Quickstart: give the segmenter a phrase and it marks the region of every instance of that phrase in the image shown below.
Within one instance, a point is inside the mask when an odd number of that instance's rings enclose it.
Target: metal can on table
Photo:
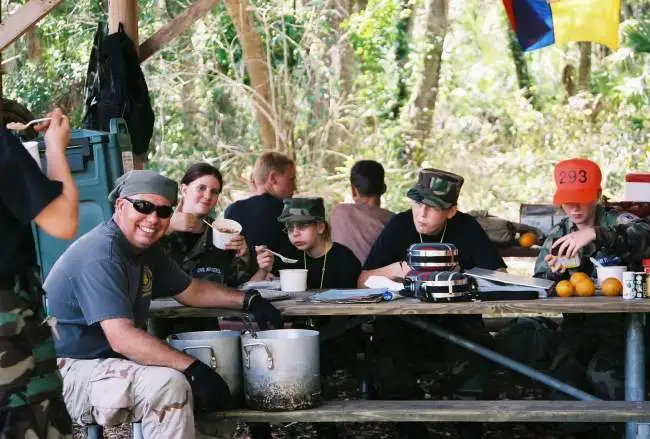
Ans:
[[[634,278],[635,298],[648,298],[648,289],[647,291],[648,284],[647,280],[648,274],[644,272],[634,272]]]
[[[629,271],[625,271],[622,275],[622,282],[623,290],[622,295],[623,299],[632,299],[636,298],[635,277],[635,272]]]

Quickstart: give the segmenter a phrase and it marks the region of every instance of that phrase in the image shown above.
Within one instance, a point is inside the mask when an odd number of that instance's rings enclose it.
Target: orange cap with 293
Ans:
[[[594,162],[587,159],[576,158],[559,162],[556,166],[554,172],[554,177],[557,188],[554,197],[554,205],[558,206],[562,204],[574,203],[581,204],[586,204],[596,202],[601,188],[602,175],[599,166]]]

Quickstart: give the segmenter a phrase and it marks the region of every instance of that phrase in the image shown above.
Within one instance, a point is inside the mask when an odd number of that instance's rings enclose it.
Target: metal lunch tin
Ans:
[[[407,249],[406,263],[414,270],[440,271],[449,270],[453,270],[458,264],[458,251],[455,245],[444,243],[417,243],[412,245]]]
[[[411,291],[415,297],[426,302],[438,302],[469,301],[473,299],[474,283],[472,279],[458,272],[452,271],[430,271],[424,272],[412,271],[405,277],[404,282],[405,289]]]

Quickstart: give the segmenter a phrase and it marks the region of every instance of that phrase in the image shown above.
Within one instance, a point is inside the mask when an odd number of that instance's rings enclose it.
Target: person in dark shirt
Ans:
[[[323,198],[293,198],[284,201],[284,209],[277,220],[285,225],[291,244],[277,251],[284,256],[299,260],[294,264],[288,264],[277,259],[268,251],[266,246],[256,246],[257,262],[262,272],[278,274],[280,269],[291,268],[303,268],[308,270],[307,283],[307,289],[338,288],[354,288],[361,269],[361,264],[351,250],[341,244],[331,242],[329,226],[325,218]]]
[[[284,200],[284,207],[277,221],[284,225],[291,243],[277,251],[284,256],[298,260],[295,264],[284,263],[272,255],[265,246],[257,246],[256,250],[259,269],[257,276],[272,273],[277,275],[280,269],[303,268],[308,270],[307,289],[340,288],[354,288],[361,269],[361,264],[352,251],[345,246],[331,241],[329,225],[325,217],[323,198],[293,198]],[[321,346],[321,373],[324,377],[338,367],[348,367],[353,364],[360,337],[359,331],[352,330],[341,336],[324,342]],[[319,439],[329,438],[338,436],[335,424],[318,423],[315,427]],[[312,319],[310,327],[316,329],[325,325],[343,325],[346,318],[322,318]],[[331,396],[327,380],[323,381],[323,391],[326,398]],[[294,322],[294,327],[301,326],[302,322]]]
[[[412,269],[404,262],[408,247],[412,244],[421,242],[450,243],[457,247],[460,269],[467,269],[475,267],[496,270],[504,270],[506,266],[497,249],[477,222],[470,216],[458,211],[457,202],[464,179],[459,175],[435,169],[422,169],[417,184],[406,194],[412,201],[412,208],[393,217],[386,226],[371,249],[358,281],[358,286],[363,286],[370,275],[402,278]],[[376,363],[371,369],[371,375],[375,385],[375,390],[380,399],[422,399],[423,393],[416,380],[419,365],[433,352],[442,352],[450,381],[456,395],[467,398],[481,398],[483,391],[483,385],[489,366],[481,357],[453,345],[445,344],[440,340],[395,318],[377,318],[370,362]],[[447,316],[431,318],[433,322],[455,333],[485,346],[492,345],[492,338],[483,325],[481,316]],[[421,424],[400,424],[403,436],[415,438],[426,438],[428,434]],[[460,437],[480,437],[479,426],[471,424],[461,425]]]
[[[58,108],[48,115],[53,119],[36,127],[37,131],[46,131],[45,138],[47,165],[46,177],[19,140],[4,128],[0,127],[0,352],[0,438],[72,439],[72,424],[61,395],[62,385],[58,371],[49,327],[44,325],[45,311],[42,305],[42,292],[30,226],[32,220],[48,234],[61,239],[72,239],[76,234],[79,222],[78,213],[78,193],[71,174],[65,152],[70,136],[70,127],[67,117]]]
[[[406,194],[412,201],[412,208],[398,214],[390,220],[372,247],[364,266],[358,284],[362,286],[370,275],[379,275],[389,277],[403,277],[411,270],[405,262],[407,250],[414,243],[426,242],[454,244],[458,249],[459,262],[462,269],[470,269],[476,267],[494,270],[505,269],[506,266],[497,249],[485,232],[474,218],[458,210],[456,203],[460,188],[463,182],[462,177],[436,170],[424,170],[420,174],[420,182]],[[446,194],[444,198],[435,194],[434,190],[427,187],[428,184],[438,185],[449,184],[456,188],[453,193]],[[445,178],[455,178],[459,183],[446,183]]]
[[[271,249],[276,251],[288,244],[288,239],[277,219],[283,208],[282,200],[292,197],[296,187],[296,168],[294,163],[289,157],[277,152],[266,152],[259,157],[256,163],[253,175],[255,195],[247,199],[238,201],[228,206],[224,213],[224,217],[239,222],[242,226],[242,234],[245,238],[251,255],[255,254],[254,252],[255,246],[266,245]]]

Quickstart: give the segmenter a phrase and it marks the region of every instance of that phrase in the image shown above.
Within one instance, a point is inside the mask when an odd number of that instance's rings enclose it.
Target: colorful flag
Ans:
[[[618,36],[620,0],[502,0],[510,22],[523,50],[528,51],[539,49],[555,43],[564,43],[568,41],[594,41],[609,47],[615,51],[618,47]]]

